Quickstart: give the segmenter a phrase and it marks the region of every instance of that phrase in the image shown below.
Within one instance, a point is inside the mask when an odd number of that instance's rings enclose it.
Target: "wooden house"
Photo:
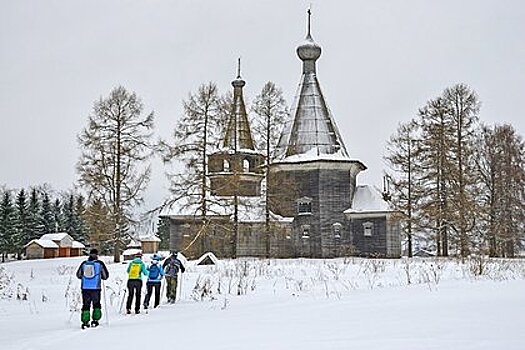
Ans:
[[[82,251],[85,247],[82,243],[75,241],[68,233],[51,233],[49,234],[45,234],[39,238],[31,241],[24,246],[27,260],[28,259],[54,258],[59,257],[73,257],[82,255]]]

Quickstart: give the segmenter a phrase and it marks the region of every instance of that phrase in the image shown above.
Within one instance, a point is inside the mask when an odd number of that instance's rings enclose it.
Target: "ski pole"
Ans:
[[[123,314],[123,308],[126,297],[127,291],[127,289],[124,289],[123,297],[122,298],[119,309],[119,313]]]
[[[164,278],[161,282],[160,298],[159,303],[160,303],[163,297],[165,288],[167,282],[166,282]]]
[[[107,299],[106,294],[107,292],[106,287],[103,279],[102,281],[102,286],[104,290],[103,298],[104,304],[106,322],[108,327],[109,327],[110,323],[109,318],[109,310],[107,306]]]

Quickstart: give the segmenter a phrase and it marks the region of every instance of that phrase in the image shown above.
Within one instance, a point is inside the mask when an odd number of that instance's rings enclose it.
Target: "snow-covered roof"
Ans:
[[[317,148],[311,148],[311,149],[301,154],[296,154],[289,156],[281,158],[279,162],[293,163],[310,161],[321,160],[327,160],[346,161],[350,160],[348,156],[341,150],[331,154],[318,154]]]
[[[127,246],[128,247],[132,248],[141,247],[141,243],[138,241],[134,239],[133,238]]]
[[[85,248],[85,245],[80,242],[76,241],[73,241],[72,246],[72,248],[78,248],[80,249]]]
[[[352,207],[344,211],[344,213],[354,213],[377,212],[384,212],[391,211],[389,207],[387,202],[383,199],[381,194],[378,190],[373,187],[369,185],[360,185],[356,187],[356,189],[352,203]]]
[[[152,235],[153,236],[149,236],[141,238],[140,239],[141,242],[159,242],[162,240],[156,236]]]
[[[25,245],[24,248],[25,248],[29,246],[34,243],[35,244],[36,244],[43,248],[59,248],[59,247],[56,243],[51,240],[45,239],[34,239]]]
[[[70,235],[64,232],[60,232],[62,233],[53,233],[45,234],[40,237],[40,239],[56,241],[56,240],[60,240],[59,241],[65,238],[66,237],[72,238]]]
[[[131,256],[140,253],[142,253],[142,250],[140,249],[131,248],[123,251],[122,254],[126,256]]]
[[[209,258],[213,263],[213,264],[217,265],[219,262],[218,258],[212,252],[208,252],[204,254],[195,262],[195,265],[198,265],[202,263],[205,259]]]

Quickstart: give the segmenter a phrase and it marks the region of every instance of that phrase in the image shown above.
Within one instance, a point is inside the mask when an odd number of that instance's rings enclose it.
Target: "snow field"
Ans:
[[[181,300],[175,305],[162,304],[148,314],[125,316],[120,313],[125,288],[127,264],[113,264],[110,257],[103,257],[110,271],[110,279],[105,282],[106,297],[101,328],[81,331],[79,327],[80,281],[73,275],[83,258],[70,258],[13,262],[0,265],[0,348],[12,350],[69,349],[73,343],[75,349],[114,349],[144,348],[155,344],[197,349],[342,349],[358,348],[379,349],[524,349],[525,341],[521,329],[525,319],[525,260],[470,259],[465,261],[442,259],[411,259],[389,260],[352,258],[323,260],[316,259],[263,260],[251,259],[223,260],[216,266],[196,266],[190,260],[182,282]]]

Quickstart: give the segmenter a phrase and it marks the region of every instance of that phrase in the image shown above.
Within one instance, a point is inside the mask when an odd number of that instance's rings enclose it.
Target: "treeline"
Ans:
[[[487,125],[480,122],[479,114],[481,105],[477,93],[466,85],[458,84],[444,90],[441,95],[428,101],[418,112],[415,118],[400,125],[388,143],[386,159],[392,170],[386,174],[385,191],[393,207],[397,210],[407,242],[408,256],[412,255],[414,242],[421,247],[436,251],[438,256],[481,254],[503,257],[513,257],[522,248],[525,237],[525,182],[524,143],[522,138],[511,125]]]
[[[83,243],[88,243],[88,226],[83,217],[86,212],[84,197],[73,193],[56,196],[50,195],[51,191],[44,187],[36,188],[12,190],[6,189],[0,192],[0,250],[3,262],[7,254],[16,254],[19,259],[22,255],[24,245],[32,240],[37,239],[44,234],[59,232],[68,232],[74,239]]]

